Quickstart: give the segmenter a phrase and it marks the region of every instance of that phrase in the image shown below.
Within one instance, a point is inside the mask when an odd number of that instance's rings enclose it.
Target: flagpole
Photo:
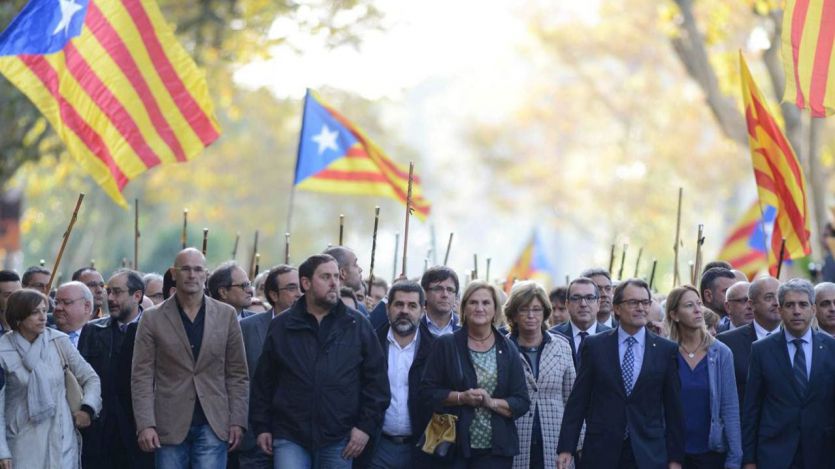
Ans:
[[[398,258],[399,246],[399,242],[400,236],[399,232],[396,232],[395,235],[394,251],[393,262],[393,273],[392,278],[393,280],[397,278]]]
[[[683,190],[680,186],[678,196],[676,224],[676,229],[674,245],[673,287],[677,287],[680,281],[679,272],[679,252],[680,238],[681,216],[682,206]]]
[[[638,278],[638,276],[639,268],[643,250],[643,247],[640,247],[638,253],[635,267],[634,278]]]
[[[621,264],[619,271],[618,278],[620,280],[624,279],[623,278],[623,274],[625,262],[628,246],[628,244],[624,244],[622,255]]]
[[[476,253],[474,253],[473,256],[474,263],[474,267],[472,277],[473,281],[478,279],[478,258]]]
[[[408,185],[405,216],[404,239],[401,272],[401,276],[405,278],[406,277],[407,263],[407,252],[410,216],[412,208],[411,209],[413,183],[414,163],[410,162]]]
[[[208,241],[208,235],[209,229],[204,227],[203,231],[202,250],[203,257],[204,256],[205,257],[207,253]]]
[[[615,259],[615,246],[614,242],[611,246],[610,256],[608,270],[610,276],[614,275],[613,274],[614,265]]]
[[[51,273],[49,281],[46,288],[46,292],[50,292],[57,272],[59,269],[60,263],[70,235],[73,227],[76,221],[79,210],[85,195],[84,193],[80,193],[69,223],[68,227],[63,236],[63,239]]]
[[[284,263],[289,265],[290,261],[290,233],[286,231],[285,236],[285,250]]]
[[[453,232],[450,232],[450,234],[447,246],[443,265],[446,266],[448,262],[449,257],[452,243],[454,234]]]
[[[776,278],[779,280],[783,263],[783,259],[785,254],[785,250],[786,238],[782,238],[781,242],[780,255],[778,261],[776,275],[775,279]]]
[[[651,271],[649,281],[649,287],[651,291],[653,287],[657,264],[657,259],[653,259]]]
[[[235,260],[237,255],[238,248],[240,239],[240,232],[236,232],[236,236],[235,241],[233,247],[232,256],[232,260]]]
[[[339,217],[339,231],[338,242],[338,246],[343,246],[344,223],[344,214],[340,214]]]
[[[694,275],[692,281],[692,285],[697,285],[697,279],[699,281],[702,264],[702,248],[705,238],[703,235],[704,225],[699,223],[698,227],[697,240],[696,252],[696,256],[694,270]]]
[[[188,210],[186,207],[183,211],[183,227],[181,235],[181,241],[182,249],[185,249],[187,246],[187,238],[188,216]]]
[[[379,222],[380,207],[376,205],[375,210],[375,217],[372,236],[372,241],[371,256],[369,274],[369,290],[374,280],[374,272],[376,249],[378,228]]]
[[[138,261],[140,231],[139,228],[139,212],[138,197],[135,200],[135,208],[134,241],[134,269],[138,271],[139,270]]]
[[[302,120],[297,148],[297,158],[295,168],[293,174],[293,178],[288,199],[288,207],[285,233],[292,233],[292,218],[294,205],[295,191],[296,185],[298,181],[298,163],[301,156],[303,145],[303,138],[305,134],[306,123],[307,103],[310,98],[311,89],[306,89],[305,97],[303,101]]]
[[[489,257],[485,259],[487,260],[486,261],[485,279],[488,283],[490,280],[490,272],[491,258]]]

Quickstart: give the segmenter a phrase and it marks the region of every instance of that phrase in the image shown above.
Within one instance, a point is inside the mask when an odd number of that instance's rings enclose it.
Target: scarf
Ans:
[[[35,424],[50,418],[55,414],[56,406],[49,384],[47,376],[48,366],[47,358],[48,344],[46,337],[47,333],[42,333],[31,343],[17,332],[12,332],[11,342],[21,357],[22,364],[30,373],[27,390],[27,399],[29,418]]]

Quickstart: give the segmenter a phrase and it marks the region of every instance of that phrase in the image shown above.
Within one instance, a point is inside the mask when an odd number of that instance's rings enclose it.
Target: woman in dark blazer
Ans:
[[[501,319],[497,289],[493,286],[479,280],[469,284],[462,297],[461,308],[463,327],[452,334],[439,337],[426,365],[420,391],[421,399],[430,403],[436,413],[450,413],[458,416],[456,431],[456,460],[446,467],[463,468],[511,468],[514,456],[519,453],[518,435],[514,420],[529,411],[530,403],[520,355],[516,346],[495,328]],[[438,461],[431,461],[432,468],[443,467]]]

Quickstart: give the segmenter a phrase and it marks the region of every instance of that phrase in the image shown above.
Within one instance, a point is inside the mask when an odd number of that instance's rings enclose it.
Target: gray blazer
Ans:
[[[708,349],[708,366],[710,393],[710,404],[711,420],[708,444],[710,451],[727,452],[725,468],[735,469],[740,467],[742,462],[742,451],[740,413],[734,369],[733,355],[729,347],[721,342],[715,341]]]

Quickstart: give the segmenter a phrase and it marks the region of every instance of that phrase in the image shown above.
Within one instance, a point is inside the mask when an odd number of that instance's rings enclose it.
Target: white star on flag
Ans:
[[[61,19],[52,34],[53,36],[59,33],[63,29],[65,35],[67,34],[70,23],[77,12],[82,9],[81,5],[76,4],[74,0],[58,0],[61,12]]]
[[[312,137],[312,140],[318,144],[318,154],[321,156],[326,149],[331,149],[337,152],[338,148],[336,141],[339,132],[337,130],[331,131],[328,126],[323,124],[323,126],[319,134]]]

